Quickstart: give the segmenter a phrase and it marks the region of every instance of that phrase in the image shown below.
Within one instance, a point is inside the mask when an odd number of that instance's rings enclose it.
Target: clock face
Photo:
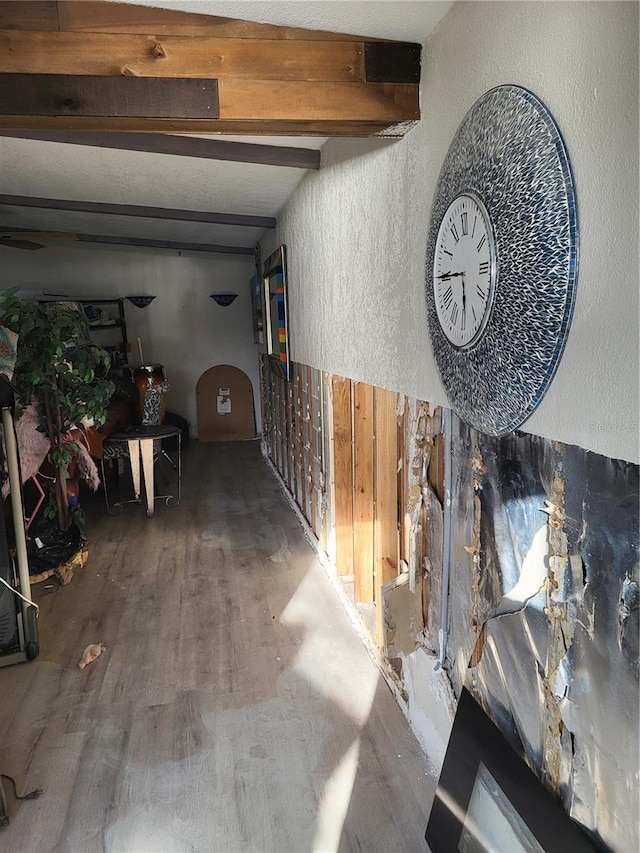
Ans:
[[[436,240],[433,270],[433,283],[436,314],[445,336],[456,348],[465,349],[476,344],[484,332],[492,306],[496,271],[495,243],[489,215],[480,199],[466,192],[456,197],[447,209],[442,219]]]
[[[427,317],[434,359],[450,404],[464,422],[490,435],[505,435],[522,425],[540,404],[553,378],[567,341],[576,294],[578,262],[578,223],[576,194],[570,163],[560,130],[547,108],[534,94],[518,86],[504,85],[486,92],[467,112],[450,145],[435,188],[427,241],[426,276]]]

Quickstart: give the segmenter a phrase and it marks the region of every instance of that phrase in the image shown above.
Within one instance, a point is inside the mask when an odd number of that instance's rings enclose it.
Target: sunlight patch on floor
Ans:
[[[360,751],[360,739],[358,738],[348,749],[325,786],[319,805],[317,817],[316,830],[311,850],[315,853],[333,853],[338,850],[356,776]]]

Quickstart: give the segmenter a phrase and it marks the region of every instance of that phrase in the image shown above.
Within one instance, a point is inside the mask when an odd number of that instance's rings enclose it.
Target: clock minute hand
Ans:
[[[464,273],[462,273],[462,301],[463,321],[467,320],[465,317],[466,311],[466,301],[465,282]],[[464,324],[463,327],[464,329]]]
[[[436,279],[447,280],[451,278],[464,276],[464,272],[458,272],[454,273],[452,272],[448,272],[441,275],[435,276]]]

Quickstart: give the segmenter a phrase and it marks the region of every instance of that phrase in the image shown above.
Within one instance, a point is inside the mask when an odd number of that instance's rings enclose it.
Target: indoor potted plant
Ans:
[[[55,481],[50,505],[45,512],[48,517],[56,517],[60,531],[68,529],[71,519],[71,510],[67,487],[68,469],[79,447],[71,434],[72,430],[88,424],[98,427],[105,422],[107,406],[113,391],[113,383],[106,377],[111,365],[109,354],[90,343],[86,316],[74,302],[45,302],[20,300],[15,295],[17,288],[0,294],[0,323],[18,335],[17,356],[12,382],[22,407],[32,403],[37,407],[39,431],[45,434],[50,444],[48,459],[55,472]]]

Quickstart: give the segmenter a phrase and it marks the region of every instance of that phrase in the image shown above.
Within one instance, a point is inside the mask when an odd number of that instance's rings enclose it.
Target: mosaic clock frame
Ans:
[[[536,409],[550,385],[564,350],[574,308],[578,266],[578,215],[574,180],[563,137],[550,111],[532,92],[514,85],[503,85],[486,92],[469,110],[452,141],[440,173],[433,202],[427,244],[427,306],[429,331],[437,367],[452,407],[470,426],[492,435],[504,435],[518,428]],[[490,265],[478,256],[478,269],[473,263],[476,244],[456,241],[473,240],[471,219],[462,237],[462,210],[457,201],[467,198],[486,214],[484,225],[491,242]],[[477,309],[475,332],[471,340],[455,333],[464,309],[469,317]],[[490,287],[490,297],[483,301],[476,294]],[[450,320],[457,303],[456,324]],[[442,304],[446,292],[450,305]],[[466,205],[470,215],[475,205]]]

